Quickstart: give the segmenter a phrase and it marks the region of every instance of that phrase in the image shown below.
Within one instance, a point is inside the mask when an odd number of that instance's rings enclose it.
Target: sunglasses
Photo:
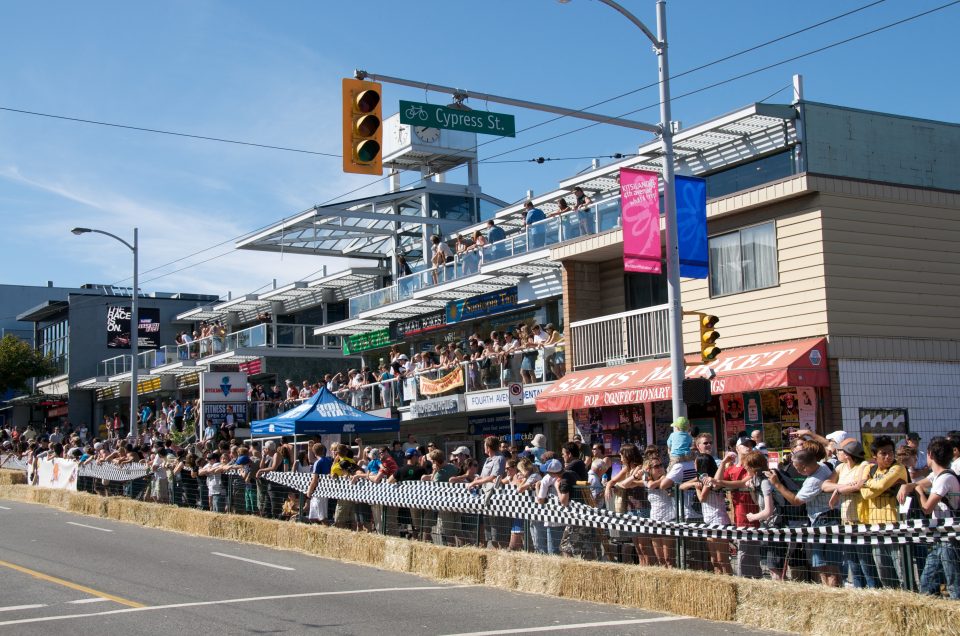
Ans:
[[[649,465],[649,468],[662,468],[663,465],[661,464],[653,464]]]

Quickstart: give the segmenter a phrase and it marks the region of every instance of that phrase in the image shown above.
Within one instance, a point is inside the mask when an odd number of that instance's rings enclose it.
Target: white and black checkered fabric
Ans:
[[[352,485],[348,479],[321,476],[314,496],[384,506],[480,514],[542,522],[665,536],[804,543],[862,544],[866,545],[940,541],[957,538],[958,532],[954,519],[927,519],[885,524],[782,528],[752,528],[679,522],[662,522],[595,508],[576,502],[564,507],[553,497],[545,504],[537,504],[532,492],[518,493],[513,487],[502,487],[478,493],[470,491],[462,484],[423,482],[377,483],[362,481]],[[268,480],[306,494],[311,480],[310,474],[275,472],[266,475]]]
[[[90,477],[112,481],[120,482],[131,481],[145,476],[151,472],[145,465],[136,463],[128,464],[120,466],[110,463],[89,463],[80,467],[79,472],[79,476],[84,477]]]
[[[0,455],[0,468],[14,470],[27,471],[27,462],[14,455]]]

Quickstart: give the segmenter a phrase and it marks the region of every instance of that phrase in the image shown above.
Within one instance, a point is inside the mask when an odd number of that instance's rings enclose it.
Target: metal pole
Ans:
[[[509,405],[509,420],[510,440],[508,446],[512,446],[514,441],[515,428],[514,417],[514,408],[512,402]]]
[[[661,140],[663,155],[663,184],[666,227],[666,254],[668,298],[668,312],[670,345],[672,404],[672,414],[674,418],[686,415],[686,406],[682,399],[682,385],[685,369],[683,345],[682,316],[676,206],[674,186],[674,162],[672,138],[667,35],[666,0],[657,0],[657,32],[659,43],[656,50],[659,60],[659,77],[661,124]]]
[[[132,252],[133,252],[133,287],[131,309],[131,353],[132,357],[131,380],[130,413],[129,433],[136,438],[136,419],[138,411],[138,356],[139,352],[138,343],[139,335],[138,272],[138,227],[134,229]]]
[[[473,98],[481,101],[499,103],[544,112],[548,112],[574,118],[608,124],[655,133],[659,132],[657,125],[615,117],[605,116],[584,111],[523,100],[440,85],[367,72],[363,70],[355,70],[355,78],[388,83],[448,94],[464,99]]]

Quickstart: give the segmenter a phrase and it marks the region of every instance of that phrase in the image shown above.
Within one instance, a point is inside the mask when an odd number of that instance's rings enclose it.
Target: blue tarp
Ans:
[[[395,432],[399,430],[399,419],[378,417],[357,409],[341,401],[324,387],[308,400],[285,412],[269,419],[251,422],[251,436],[304,435],[387,432]]]

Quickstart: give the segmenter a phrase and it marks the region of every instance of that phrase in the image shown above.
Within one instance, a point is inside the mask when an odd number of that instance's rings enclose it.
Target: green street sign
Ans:
[[[515,121],[513,115],[483,111],[462,110],[438,105],[400,100],[400,123],[427,128],[438,128],[498,136],[515,137]]]
[[[342,337],[342,349],[343,355],[350,355],[387,346],[391,344],[389,329],[383,329]]]

